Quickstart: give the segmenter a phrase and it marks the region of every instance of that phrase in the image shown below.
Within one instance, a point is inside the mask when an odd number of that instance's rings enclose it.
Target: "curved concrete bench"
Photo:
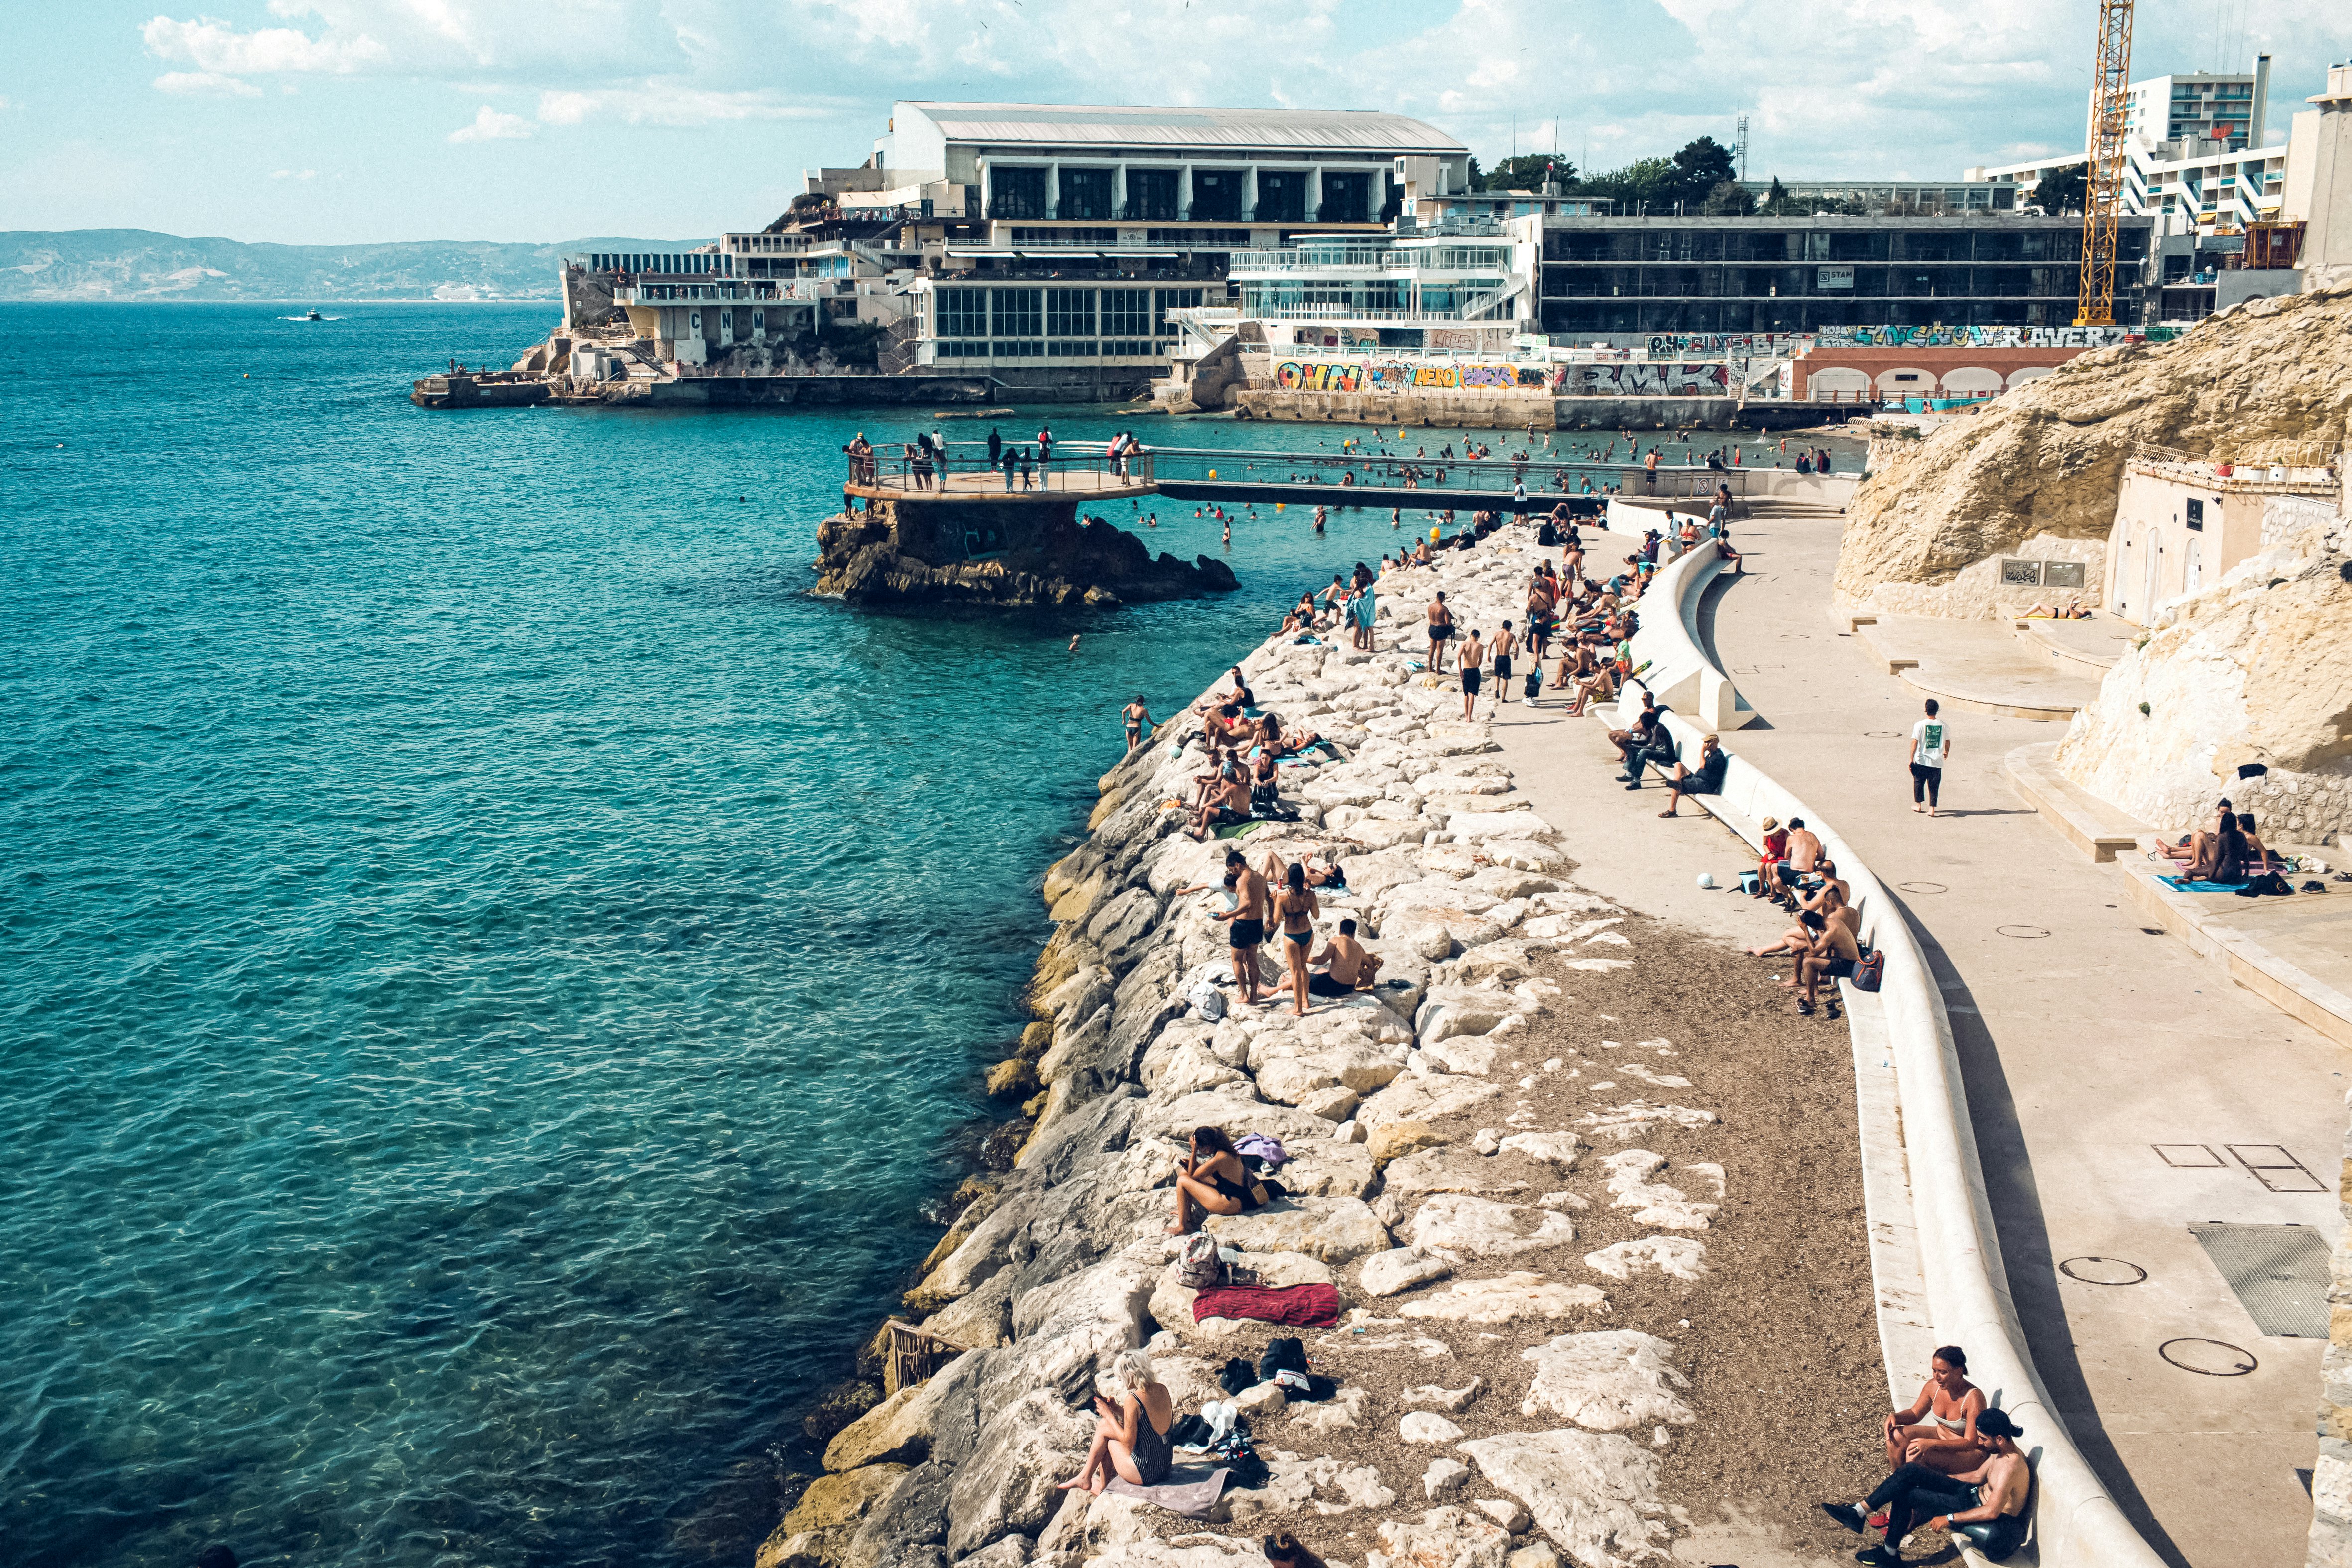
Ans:
[[[1661,703],[1695,719],[1709,730],[1728,732],[1753,720],[1753,710],[1743,709],[1733,683],[1704,653],[1696,622],[1706,587],[1726,566],[1719,543],[1709,537],[1659,569],[1635,607],[1642,623],[1631,644],[1634,668],[1650,667],[1637,677]]]
[[[1859,1064],[1883,1048],[1893,1067],[1901,1115],[1895,1130],[1870,1115],[1868,1083],[1862,1084],[1865,1171],[1883,1346],[1890,1378],[1906,1399],[1926,1374],[1918,1327],[1932,1327],[1934,1342],[1959,1343],[1969,1352],[1971,1378],[2024,1429],[2035,1475],[2032,1545],[2012,1559],[2062,1568],[2158,1568],[2162,1560],[2130,1524],[2073,1443],[2036,1373],[2011,1295],[1970,1122],[1963,1081],[1939,988],[1898,904],[1828,820],[1761,770],[1735,755],[1727,764],[1718,816],[1754,845],[1762,816],[1804,817],[1853,889],[1865,942],[1885,956],[1882,987],[1874,999],[1877,1008],[1848,1005]],[[1713,670],[1696,637],[1696,605],[1709,575],[1702,563],[1668,575],[1707,552],[1705,546],[1662,571],[1643,603],[1654,610],[1643,627],[1655,669],[1678,672],[1676,689],[1719,690],[1685,674],[1696,664]],[[1906,1326],[1888,1306],[1905,1282],[1879,1275],[1887,1263],[1881,1230],[1903,1228],[1886,1173],[1906,1172],[1927,1323]],[[1695,724],[1673,703],[1668,723],[1687,760],[1704,732],[1727,727],[1711,717]],[[1874,1123],[1899,1141],[1899,1149],[1872,1148]],[[1621,706],[1621,724],[1630,723],[1641,705],[1629,696]],[[1678,614],[1667,614],[1660,593],[1676,594]]]

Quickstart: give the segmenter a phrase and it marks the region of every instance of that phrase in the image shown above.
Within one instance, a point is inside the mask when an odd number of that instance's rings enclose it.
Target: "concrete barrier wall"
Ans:
[[[1901,1164],[1907,1169],[1921,1278],[1937,1340],[1962,1345],[1969,1354],[1971,1378],[2024,1429],[2036,1476],[2032,1549],[2046,1568],[2158,1568],[2162,1560],[2129,1523],[2072,1441],[2037,1373],[2011,1298],[1969,1119],[1965,1089],[1939,988],[1900,906],[1827,819],[1759,769],[1735,754],[1728,764],[1723,795],[1734,826],[1754,843],[1754,826],[1763,816],[1804,817],[1853,888],[1864,941],[1885,956],[1880,1003],[1900,1101]],[[1642,603],[1653,610],[1643,630],[1660,667],[1713,666],[1694,634],[1696,604],[1710,574],[1696,566],[1670,578],[1666,567]],[[1686,755],[1694,755],[1703,729],[1676,713],[1668,721]],[[1884,1345],[1891,1379],[1902,1379],[1895,1360],[1916,1352],[1890,1342]],[[1683,596],[1671,614],[1653,598],[1663,590]],[[1630,722],[1641,705],[1628,698],[1620,722]]]

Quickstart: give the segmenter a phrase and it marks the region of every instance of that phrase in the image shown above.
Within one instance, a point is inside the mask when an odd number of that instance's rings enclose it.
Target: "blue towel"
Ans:
[[[2177,890],[2194,892],[2237,892],[2250,884],[2243,881],[2225,883],[2204,881],[2192,881],[2179,876],[2164,876],[2158,879]]]

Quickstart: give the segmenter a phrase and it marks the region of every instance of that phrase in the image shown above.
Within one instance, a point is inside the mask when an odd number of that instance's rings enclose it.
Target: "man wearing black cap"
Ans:
[[[1850,1530],[1864,1533],[1871,1512],[1884,1506],[1887,1510],[1884,1542],[1856,1553],[1856,1561],[1883,1568],[1894,1568],[1900,1563],[1899,1545],[1914,1529],[1981,1525],[1990,1526],[1977,1546],[1984,1556],[1998,1563],[2011,1554],[2023,1541],[2032,1476],[2025,1458],[2013,1440],[2022,1433],[2004,1410],[1987,1408],[1975,1418],[1977,1442],[1985,1458],[1975,1469],[1948,1477],[1913,1462],[1903,1465],[1861,1504],[1822,1504],[1825,1512]]]

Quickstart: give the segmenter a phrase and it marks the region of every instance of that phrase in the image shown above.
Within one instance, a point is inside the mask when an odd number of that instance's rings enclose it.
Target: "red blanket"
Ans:
[[[1318,1328],[1337,1326],[1340,1316],[1340,1298],[1333,1284],[1311,1283],[1279,1289],[1233,1286],[1200,1291],[1193,1304],[1195,1321],[1213,1316],[1262,1321],[1286,1326]]]

